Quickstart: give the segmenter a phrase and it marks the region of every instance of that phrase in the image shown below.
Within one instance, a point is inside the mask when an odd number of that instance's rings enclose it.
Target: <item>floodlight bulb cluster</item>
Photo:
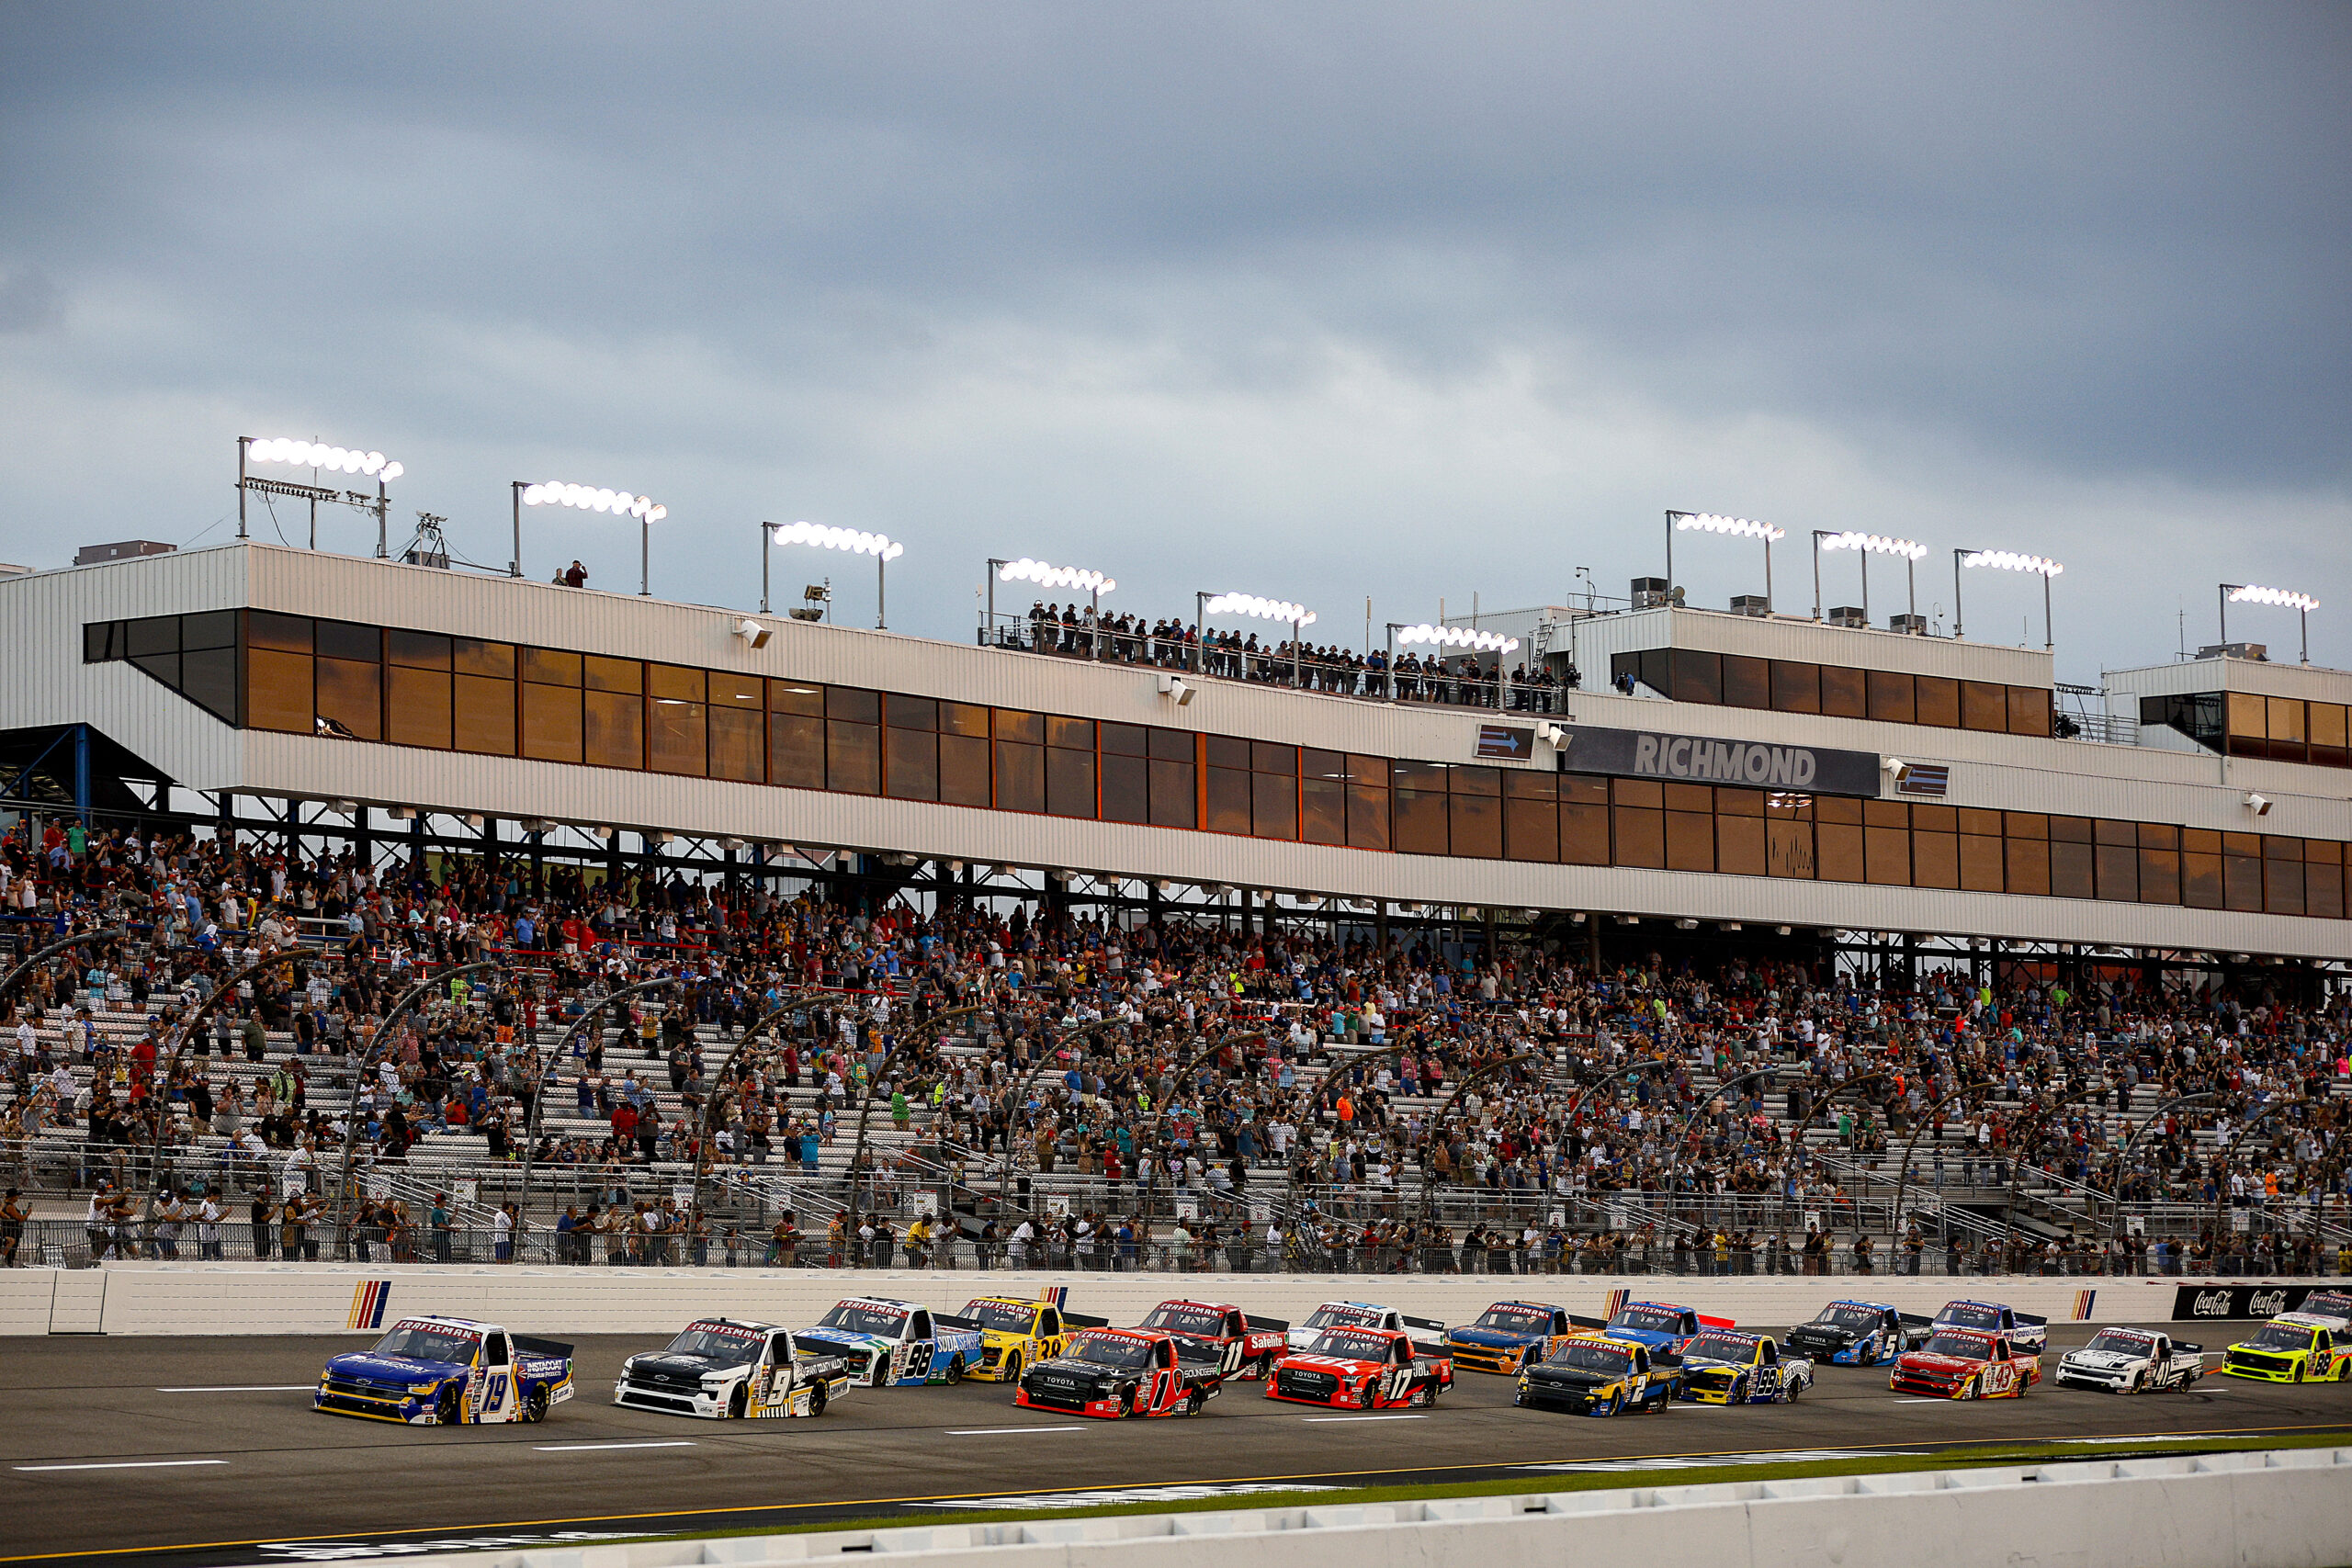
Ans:
[[[1849,530],[1822,535],[1820,547],[1827,550],[1850,549],[1899,556],[1916,561],[1928,554],[1928,547],[1917,542]]]
[[[402,464],[387,459],[382,453],[287,438],[256,438],[247,443],[247,456],[252,460],[363,475],[389,481],[405,472]]]
[[[1422,624],[1402,628],[1396,633],[1396,641],[1401,645],[1431,644],[1448,648],[1464,648],[1479,651],[1512,652],[1521,646],[1519,639],[1487,631],[1476,631],[1455,626]]]
[[[904,546],[879,534],[822,525],[801,521],[775,529],[775,540],[777,545],[804,545],[877,557],[885,562],[897,558],[904,553]]]
[[[1762,522],[1717,515],[1679,513],[1675,514],[1675,528],[1684,531],[1702,531],[1721,535],[1776,541],[1786,537],[1786,530]]]
[[[527,506],[556,505],[601,513],[628,515],[648,522],[661,521],[667,516],[666,506],[655,503],[649,497],[606,489],[560,482],[526,485],[522,491],[522,502]]]
[[[2029,572],[2052,577],[2064,573],[2063,564],[2043,557],[2004,550],[1980,550],[1970,552],[1962,557],[1962,565],[1966,568],[1991,568]]]
[[[1112,592],[1116,587],[1116,581],[1098,571],[1055,566],[1027,558],[1001,564],[997,575],[1001,581],[1031,581],[1048,588],[1080,588],[1098,594]]]
[[[1317,617],[1314,613],[1295,604],[1251,595],[1227,592],[1211,596],[1204,606],[1204,613],[1211,615],[1235,615],[1303,626],[1314,624]]]
[[[2293,608],[2305,613],[2319,608],[2320,602],[2313,596],[2299,592],[2260,586],[2245,585],[2236,587],[2227,595],[2231,603],[2250,603],[2272,606]]]

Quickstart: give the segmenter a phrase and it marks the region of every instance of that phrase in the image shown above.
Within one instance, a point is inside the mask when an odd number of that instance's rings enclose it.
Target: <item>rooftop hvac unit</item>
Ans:
[[[1769,616],[1770,613],[1770,602],[1766,596],[1750,594],[1735,596],[1730,602],[1731,613],[1740,615],[1758,617]]]
[[[1661,606],[1668,603],[1668,584],[1665,579],[1655,577],[1642,577],[1631,580],[1630,592],[1633,609],[1643,609]]]
[[[1916,636],[1927,636],[1927,622],[1925,617],[1913,614],[1891,616],[1888,628],[1899,634]]]
[[[2245,642],[2232,642],[2200,647],[2197,656],[2199,660],[2220,658],[2233,658],[2254,661],[2267,661],[2267,645]]]
[[[1828,612],[1828,622],[1833,626],[1852,628],[1868,629],[1870,623],[1864,607],[1849,605],[1834,607]]]

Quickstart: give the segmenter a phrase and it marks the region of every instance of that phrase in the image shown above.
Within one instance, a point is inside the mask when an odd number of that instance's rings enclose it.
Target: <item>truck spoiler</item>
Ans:
[[[1431,1330],[1442,1335],[1447,1325],[1435,1321],[1399,1314],[1401,1322],[1408,1329]]]
[[[1109,1327],[1109,1321],[1107,1317],[1073,1313],[1065,1310],[1060,1314],[1066,1325],[1085,1328]]]
[[[510,1343],[515,1350],[536,1355],[559,1358],[568,1359],[573,1356],[573,1345],[517,1334],[509,1334]]]
[[[2013,1317],[2021,1325],[2047,1326],[2048,1320],[2046,1316],[2013,1311]]]
[[[935,1325],[943,1325],[948,1327],[964,1330],[984,1330],[984,1325],[977,1319],[935,1312],[932,1315]]]
[[[1923,1327],[1931,1326],[1933,1320],[1930,1316],[1908,1313],[1897,1312],[1898,1323],[1906,1327]]]
[[[1452,1347],[1444,1344],[1433,1344],[1416,1339],[1413,1343],[1413,1350],[1417,1356],[1447,1359],[1452,1356]]]
[[[1566,1317],[1572,1326],[1593,1330],[1604,1329],[1608,1326],[1607,1320],[1584,1316],[1569,1313]]]
[[[2202,1345],[2175,1340],[2170,1342],[2172,1350],[2176,1352],[2183,1352],[2200,1355],[2205,1352]]]
[[[1250,1331],[1268,1331],[1287,1332],[1292,1325],[1288,1321],[1260,1317],[1245,1314],[1246,1327]]]

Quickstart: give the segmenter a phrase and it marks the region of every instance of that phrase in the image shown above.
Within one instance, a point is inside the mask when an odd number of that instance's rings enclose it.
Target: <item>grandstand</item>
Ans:
[[[1518,670],[1252,645],[1177,624],[1000,617],[970,646],[386,561],[240,543],[0,581],[19,678],[0,693],[0,778],[17,820],[0,854],[0,904],[18,954],[105,931],[29,964],[0,998],[12,1077],[0,1141],[23,1212],[14,1262],[207,1254],[643,1262],[1476,1270],[2245,1272],[2335,1267],[2346,1232],[2345,718],[2352,678],[2230,650],[2111,679],[2096,715],[2062,712],[2046,652],[1680,604],[1543,613]],[[186,1020],[237,970],[251,970],[218,1035]]]

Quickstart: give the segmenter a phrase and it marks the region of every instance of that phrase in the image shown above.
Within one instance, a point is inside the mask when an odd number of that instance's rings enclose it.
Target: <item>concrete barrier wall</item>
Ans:
[[[1905,1310],[1929,1314],[1957,1293],[2003,1301],[2056,1322],[2165,1321],[2180,1280],[2039,1279],[1645,1277],[1246,1275],[718,1269],[111,1264],[96,1270],[21,1269],[0,1273],[0,1334],[220,1335],[333,1333],[372,1327],[404,1314],[433,1313],[479,1318],[537,1334],[664,1333],[696,1315],[719,1314],[792,1325],[808,1324],[844,1295],[866,1294],[910,1300],[952,1313],[978,1293],[1033,1294],[1051,1285],[1067,1285],[1070,1310],[1129,1323],[1171,1296],[1234,1303],[1262,1316],[1296,1321],[1326,1299],[1368,1300],[1450,1325],[1467,1322],[1498,1298],[1555,1302],[1581,1315],[1604,1316],[1618,1295],[1674,1302],[1743,1323],[1777,1326],[1810,1319],[1824,1303],[1842,1296],[1887,1301]]]
[[[1977,1568],[1985,1563],[2034,1564],[2045,1568],[2336,1568],[2352,1560],[2352,1450],[2311,1450],[1998,1469],[1211,1514],[1065,1519],[996,1526],[940,1526],[685,1541],[511,1548],[421,1559],[474,1568],[672,1568],[689,1563],[801,1563],[856,1553],[938,1568],[1426,1568],[1427,1564],[1476,1562],[1483,1568],[1555,1568],[1564,1562],[1730,1563],[1747,1568]]]

